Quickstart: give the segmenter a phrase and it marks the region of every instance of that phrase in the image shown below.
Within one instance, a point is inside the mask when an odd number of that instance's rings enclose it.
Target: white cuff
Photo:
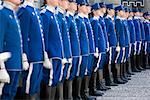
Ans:
[[[28,70],[29,66],[28,59],[27,60],[27,56],[24,52],[22,55],[22,60],[23,70]]]
[[[49,60],[47,52],[45,50],[44,55],[44,61],[43,66],[48,69],[51,69],[52,67],[52,62],[49,61],[51,60]]]

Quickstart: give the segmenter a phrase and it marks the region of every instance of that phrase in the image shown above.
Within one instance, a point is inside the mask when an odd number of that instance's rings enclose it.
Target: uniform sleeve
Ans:
[[[96,21],[92,21],[91,23],[93,31],[94,39],[96,49],[98,46],[98,25]]]
[[[111,34],[109,32],[110,29],[109,28],[110,23],[109,23],[108,19],[105,19],[105,22],[107,34],[107,35]]]
[[[6,19],[3,18],[5,18],[1,11],[0,12],[0,53],[4,52],[3,51],[3,48],[4,38],[6,27]]]
[[[121,46],[120,39],[120,34],[121,28],[120,27],[120,23],[118,19],[116,19],[115,22],[115,26],[117,39],[119,42],[119,46]]]
[[[49,19],[51,19],[47,17],[46,14],[41,14],[43,23],[43,28],[44,36],[45,44],[45,48],[47,52],[49,51],[48,48],[48,41],[49,27]]]
[[[18,16],[18,17],[20,21],[21,32],[22,34],[23,40],[22,38],[23,42],[23,52],[27,54],[27,58],[29,54],[28,41],[30,39],[29,34],[29,28],[31,24],[30,21],[30,16],[28,12],[24,9],[24,12],[22,8],[21,10],[20,8],[20,12],[23,12],[22,14]]]
[[[81,29],[81,23],[79,19],[76,19],[77,28],[78,30],[78,35],[80,39]]]
[[[140,31],[140,29],[139,22],[135,20],[133,21],[134,23],[136,36],[136,41],[139,41],[141,38],[140,34],[141,36]],[[138,34],[138,35],[137,36],[137,34]]]
[[[144,23],[144,27],[146,39],[146,41],[150,41],[150,33],[149,35],[150,31],[150,30],[147,23]]]

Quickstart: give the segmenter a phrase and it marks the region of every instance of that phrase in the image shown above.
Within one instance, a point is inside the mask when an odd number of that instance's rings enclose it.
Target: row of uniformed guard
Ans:
[[[44,5],[40,10],[35,8],[33,2],[35,0],[25,0],[18,9],[21,2],[20,0],[4,0],[0,7],[0,54],[4,56],[0,56],[0,88],[2,92],[1,98],[8,100],[14,99],[14,97],[22,99],[44,99],[55,100],[71,99],[78,100],[82,99],[89,100],[95,100],[97,96],[101,96],[104,94],[100,91],[105,91],[112,88],[108,87],[126,83],[134,73],[149,68],[150,58],[150,24],[149,22],[150,16],[147,11],[143,14],[142,10],[137,8],[131,9],[127,8],[120,5],[114,8],[113,4],[96,3],[90,6],[87,1],[81,0],[44,0]],[[8,52],[11,56],[8,60],[8,55],[4,52]],[[20,88],[16,96],[18,84]]]

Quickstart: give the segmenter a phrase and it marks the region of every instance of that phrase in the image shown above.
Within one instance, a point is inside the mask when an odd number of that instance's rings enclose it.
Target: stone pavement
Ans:
[[[119,85],[120,86],[111,87],[111,90],[106,91],[102,97],[97,97],[97,100],[150,100],[150,70],[148,69],[145,71],[143,71],[139,73],[134,73],[136,74],[132,76],[130,81],[128,83]]]

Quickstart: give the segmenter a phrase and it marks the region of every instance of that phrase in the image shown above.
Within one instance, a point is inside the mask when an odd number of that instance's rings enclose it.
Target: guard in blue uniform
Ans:
[[[100,13],[99,8],[100,8],[99,3],[94,3],[96,4],[92,5],[92,11],[93,17],[91,19],[91,23],[93,31],[94,37],[95,46],[96,50],[96,53],[98,53],[98,57],[99,58],[95,58],[96,62],[96,65],[94,65],[93,72],[91,77],[90,90],[90,94],[92,95],[96,95],[94,96],[100,95],[100,93],[100,92],[96,90],[96,81],[98,70],[99,70],[103,69],[103,65],[105,60],[106,54],[106,44],[104,34],[101,26],[99,20]],[[101,93],[102,96],[104,94],[102,93]],[[102,77],[102,75],[99,76]],[[95,56],[96,57],[97,57],[97,55]]]
[[[121,75],[120,70],[121,70],[121,66],[120,66],[123,62],[125,54],[125,36],[123,22],[123,17],[122,19],[124,12],[123,13],[124,9],[122,5],[120,5],[116,7],[115,10],[117,14],[115,20],[115,26],[117,38],[118,41],[116,49],[117,53],[116,60],[115,60],[117,72],[117,76],[116,76],[114,81],[116,82],[114,83],[123,84],[127,82],[121,79]]]
[[[127,71],[127,67],[128,67],[127,63],[129,56],[130,42],[130,36],[129,38],[130,35],[127,22],[128,14],[128,8],[124,8],[125,12],[124,10],[123,19],[124,32],[125,36],[125,55],[123,63],[121,65],[121,77],[124,81],[128,82],[127,81],[131,79],[127,77],[130,75],[128,75]]]
[[[76,23],[75,18],[74,16],[77,9],[77,5],[73,0],[69,0],[69,7],[68,9],[65,17],[66,17],[68,29],[69,33],[71,46],[72,56],[72,65],[71,63],[69,68],[68,68],[66,80],[64,84],[64,99],[68,100],[72,99],[72,94],[75,93],[71,90],[76,90],[72,88],[77,88],[72,85],[73,81],[76,76],[79,65],[80,55],[80,47],[79,38],[78,34],[77,27]]]
[[[19,82],[19,77],[20,73],[22,70],[22,64],[21,66],[22,59],[21,54],[22,56],[22,38],[20,28],[16,14],[16,12],[15,11],[19,4],[21,3],[20,0],[17,1],[17,0],[15,2],[7,1],[4,0],[3,5],[4,6],[0,8],[0,53],[6,52],[10,52],[11,54],[11,58],[2,65],[0,65],[2,69],[2,66],[4,65],[7,71],[10,78],[10,81],[8,85],[8,83],[4,84],[4,87],[3,87],[1,99],[7,100],[11,100],[14,99],[15,96],[17,91],[17,87]]]
[[[44,34],[46,51],[48,52],[48,58],[52,61],[52,65],[50,69],[44,68],[43,71],[43,83],[47,84],[46,85],[46,86],[43,85],[42,91],[44,91],[46,90],[46,94],[44,95],[45,99],[55,100],[56,90],[56,86],[58,86],[62,68],[62,64],[64,64],[64,62],[62,62],[64,54],[63,45],[62,35],[60,29],[59,25],[55,8],[58,6],[58,0],[46,0],[47,4],[46,8],[41,11],[41,15],[43,20]],[[45,87],[46,89],[44,89]]]
[[[108,61],[108,72],[109,70],[108,74],[109,73],[105,78],[107,87],[108,86],[117,86],[116,82],[115,84],[114,82],[113,75],[114,73],[112,69],[114,69],[114,66],[113,65],[115,61],[116,50],[117,42],[117,38],[115,30],[114,19],[115,12],[114,9],[114,5],[112,4],[108,4],[106,5],[107,11],[108,12],[105,18],[106,29],[108,37],[109,47],[109,55],[107,59]]]
[[[144,19],[145,17],[144,23],[145,37],[145,50],[144,48],[145,53],[144,54],[146,58],[145,60],[146,62],[145,61],[146,66],[145,64],[146,68],[146,69],[150,69],[150,63],[148,62],[150,62],[149,58],[150,54],[150,26],[149,25],[150,23],[148,19],[148,16],[150,16],[148,13],[149,12],[145,12],[143,15]]]
[[[43,60],[49,59],[44,57],[47,56],[47,52],[45,50],[45,46],[43,34],[42,23],[41,18],[39,12],[34,6],[32,1],[28,0],[26,0],[22,5],[18,11],[18,17],[20,21],[20,24],[23,41],[23,62],[28,61],[29,63],[29,68],[28,66],[24,64],[23,66],[24,70],[22,73],[22,81],[23,81],[22,85],[22,89],[23,95],[25,95],[24,99],[29,99],[33,98],[35,99],[39,98],[40,90],[40,86],[42,78],[43,65],[43,63],[45,67],[45,61]]]
[[[76,80],[75,78],[74,83],[76,88],[73,96],[75,100],[77,99],[81,99],[81,92],[80,94],[82,80],[85,74],[87,66],[88,66],[88,60],[89,50],[89,46],[88,35],[86,27],[84,20],[84,15],[83,13],[85,9],[85,5],[86,6],[84,1],[77,0],[76,2],[78,5],[78,12],[76,16],[76,20],[75,18],[76,21],[78,33],[80,44],[80,52],[81,52],[80,56],[80,60],[78,70],[76,76]]]
[[[145,58],[144,52],[146,51],[144,51],[145,47],[145,36],[144,23],[143,10],[142,8],[139,9],[140,17],[139,15],[140,18],[139,23],[140,21],[141,35],[141,43],[142,41],[141,46],[140,59],[140,66],[142,70],[144,70],[146,66],[145,63],[146,59]]]
[[[90,20],[88,14],[91,13],[91,6],[88,5],[90,4],[86,3],[86,10],[84,12],[84,22],[86,26],[88,36],[89,46],[89,52],[88,61],[88,65],[86,69],[85,75],[82,81],[82,85],[81,94],[82,99],[95,100],[96,98],[89,96],[89,89],[88,89],[91,73],[92,75],[94,61],[94,57],[96,57],[95,49],[94,36]],[[98,58],[98,54],[97,52],[97,56]]]
[[[140,56],[142,42],[141,41],[142,36],[141,38],[141,32],[140,21],[139,16],[140,16],[139,12],[137,8],[134,8],[133,10],[134,14],[134,18],[133,21],[135,26],[136,40],[136,58],[135,56],[136,61],[136,65],[137,69],[136,72],[141,72],[139,71],[143,69],[140,67]]]
[[[102,53],[103,59],[102,57],[102,62],[101,63],[98,71],[97,72],[98,77],[97,80],[97,89],[100,90],[105,91],[111,88],[108,88],[110,87],[105,86],[104,76],[102,75],[106,75],[102,73],[106,70],[107,65],[106,67],[107,64],[106,64],[108,60],[107,61],[107,57],[109,49],[109,45],[107,33],[106,29],[106,25],[104,19],[104,15],[106,12],[106,4],[105,6],[104,2],[100,2],[102,3],[99,3],[100,8],[99,9],[100,16],[99,17],[99,22],[101,26],[102,30],[102,34],[104,37],[104,42],[103,40],[104,44],[102,45],[105,45],[105,52]]]
[[[135,32],[135,27],[133,21],[133,14],[132,9],[129,9],[129,16],[127,21],[128,25],[129,32],[130,38],[130,46],[129,50],[130,50],[129,54],[130,56],[128,62],[128,66],[129,64],[128,68],[128,72],[130,75],[134,75],[135,74],[131,72],[135,72],[133,71],[136,70],[135,61],[134,62],[135,50],[135,39],[136,41]]]
[[[56,92],[58,96],[59,97],[55,99],[63,99],[63,83],[66,78],[68,69],[71,67],[72,63],[72,55],[71,46],[69,32],[66,17],[65,19],[65,15],[66,11],[64,10],[67,10],[69,6],[69,4],[68,0],[62,0],[60,1],[59,2],[59,6],[57,7],[58,15],[57,15],[60,31],[62,36],[63,46],[64,55],[63,58],[66,59],[67,63],[63,65],[62,66],[60,80],[59,78],[60,83],[58,85]]]

